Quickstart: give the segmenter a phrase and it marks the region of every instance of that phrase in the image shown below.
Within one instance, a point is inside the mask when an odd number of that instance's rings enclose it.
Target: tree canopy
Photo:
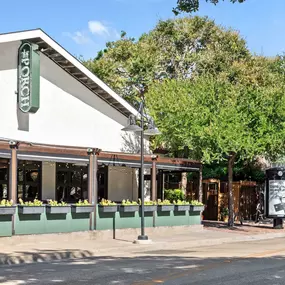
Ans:
[[[130,38],[123,32],[120,40],[108,43],[105,50],[100,52],[96,58],[85,62],[86,66],[131,103],[135,105],[138,97],[136,86],[142,87],[146,92],[146,101],[148,110],[155,120],[162,134],[155,142],[159,145],[163,144],[174,152],[187,148],[189,157],[199,159],[206,163],[218,163],[226,160],[228,167],[230,224],[233,224],[233,201],[231,184],[233,176],[233,166],[237,159],[249,161],[259,155],[271,158],[284,154],[285,140],[285,114],[284,90],[285,61],[283,56],[271,59],[252,55],[238,32],[218,26],[206,17],[187,17],[173,20],[160,21],[154,29],[137,40]]]
[[[134,85],[140,85],[146,87],[155,80],[172,79],[180,79],[187,80],[198,76],[206,71],[212,74],[222,74],[226,77],[231,75],[237,68],[236,63],[243,61],[247,61],[250,57],[250,53],[246,46],[246,42],[240,37],[238,32],[218,26],[211,20],[206,17],[199,17],[189,17],[172,20],[160,21],[154,29],[148,33],[143,35],[137,40],[128,37],[123,33],[121,39],[117,41],[107,43],[106,49],[100,52],[98,57],[84,62],[86,66],[100,78],[112,87],[124,98],[134,105],[138,95]],[[230,70],[232,66],[235,70]]]
[[[204,163],[220,162],[226,160],[228,164],[229,182],[229,195],[230,223],[233,224],[233,207],[231,183],[233,176],[232,170],[237,157],[246,160],[252,160],[257,155],[264,155],[272,159],[280,155],[284,155],[285,141],[285,87],[282,81],[276,84],[273,78],[271,84],[260,83],[255,85],[249,84],[241,84],[206,74],[200,76],[193,80],[169,80],[152,84],[148,91],[146,98],[150,113],[154,118],[163,134],[160,139],[167,143],[167,147],[175,149],[182,146],[187,146],[194,157],[201,158]]]
[[[196,12],[199,10],[201,0],[177,0],[177,7],[173,9],[173,13],[176,15],[177,15],[183,12],[189,13]],[[224,0],[205,0],[203,1],[209,2],[215,5]],[[227,0],[233,3],[237,3],[235,2],[242,3],[246,1],[247,0]]]

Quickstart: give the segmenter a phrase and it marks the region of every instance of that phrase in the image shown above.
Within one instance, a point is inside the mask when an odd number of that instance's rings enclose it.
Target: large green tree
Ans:
[[[200,4],[202,0],[177,0],[177,4],[176,8],[173,9],[174,14],[177,15],[183,12],[189,13],[196,12],[199,10]],[[209,2],[215,5],[221,2],[225,0],[205,0],[203,1]],[[237,3],[235,2],[242,3],[246,1],[247,0],[227,0],[233,3]]]
[[[249,101],[247,106],[237,99],[250,100],[243,93],[256,94],[252,91],[259,91],[257,98],[264,92],[274,93],[274,89],[269,92],[269,87],[284,81],[284,74],[282,80],[275,75],[284,73],[284,66],[282,58],[278,60],[252,56],[247,48],[246,43],[240,36],[238,32],[218,26],[212,21],[205,17],[188,17],[172,20],[160,21],[154,29],[137,40],[130,38],[123,32],[120,40],[108,43],[105,50],[100,52],[96,58],[84,62],[87,67],[108,84],[132,104],[136,105],[138,95],[136,86],[144,87],[145,90],[152,89],[146,93],[148,106],[162,129],[163,135],[154,142],[158,145],[166,145],[174,153],[185,153],[184,149],[189,149],[187,156],[209,162],[227,160],[229,165],[229,179],[232,178],[231,170],[236,157],[247,160],[256,154],[266,150],[266,155],[271,156],[275,153],[276,148],[270,141],[266,146],[265,139],[272,140],[264,130],[262,146],[258,145],[253,138],[253,128],[247,133],[243,126],[251,125],[243,117],[246,110],[254,110],[258,115],[258,110],[251,104],[259,104],[264,108],[265,102]],[[263,126],[267,128],[267,119],[259,121],[260,117],[256,114],[251,124],[256,127],[258,122],[264,124],[257,129],[256,137],[260,135]],[[196,94],[202,94],[200,100],[198,95],[196,102],[192,102],[197,108],[189,108],[189,98],[183,93],[192,94],[192,88]],[[152,106],[161,107],[161,113]],[[167,99],[168,93],[173,95],[172,99]],[[210,102],[209,106],[204,105],[206,101]],[[214,100],[215,96],[219,96],[219,100]],[[211,91],[207,93],[208,84]],[[204,100],[200,106],[197,102]],[[160,98],[154,95],[160,93]],[[280,142],[279,138],[273,141]],[[269,102],[273,103],[269,96]],[[242,105],[244,110],[240,111]]]
[[[127,37],[126,33],[122,33],[121,39],[117,41],[107,43],[106,49],[100,52],[96,58],[85,61],[84,64],[98,76],[113,88],[123,97],[131,103],[135,105],[138,94],[133,85],[138,85],[146,87],[155,80],[172,79],[177,79],[186,80],[197,77],[203,72],[207,71],[213,74],[224,74],[228,76],[233,72],[229,70],[238,62],[250,59],[250,54],[243,39],[239,36],[238,32],[218,26],[211,20],[206,17],[188,17],[172,20],[160,21],[154,29],[148,33],[143,35],[136,41],[132,38]]]
[[[232,188],[233,168],[236,158],[251,160],[258,155],[264,155],[271,158],[284,154],[285,144],[285,107],[284,84],[272,84],[260,85],[241,84],[208,75],[203,75],[191,81],[171,80],[155,83],[150,87],[146,97],[150,112],[156,121],[163,134],[161,139],[168,143],[169,148],[187,145],[192,152],[194,156],[200,156],[205,163],[227,161],[229,192],[229,225],[233,226],[233,201]]]

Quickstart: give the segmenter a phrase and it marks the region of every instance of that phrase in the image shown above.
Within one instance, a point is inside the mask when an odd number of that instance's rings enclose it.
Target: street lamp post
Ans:
[[[141,160],[141,171],[140,180],[141,200],[141,235],[138,236],[138,240],[148,240],[148,237],[149,236],[145,235],[144,212],[144,127],[143,106],[143,102],[142,100],[140,113],[141,117]]]
[[[159,130],[155,127],[154,122],[152,119],[147,117],[144,113],[144,101],[143,99],[141,100],[139,114],[140,112],[140,128],[136,123],[136,119],[134,115],[130,115],[129,120],[129,125],[122,129],[123,131],[140,132],[140,144],[141,154],[140,161],[141,167],[140,165],[141,171],[140,180],[141,202],[141,233],[138,237],[138,240],[148,240],[148,236],[145,233],[144,209],[144,135],[148,135],[151,136],[160,134]],[[145,131],[144,128],[145,119],[146,119],[148,124],[148,127]]]

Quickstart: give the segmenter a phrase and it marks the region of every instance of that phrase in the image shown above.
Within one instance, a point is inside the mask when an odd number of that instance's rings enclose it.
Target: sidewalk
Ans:
[[[150,251],[154,251],[168,255],[178,251],[182,252],[189,248],[207,246],[244,241],[260,240],[285,237],[285,230],[275,230],[268,228],[254,227],[250,225],[229,229],[222,224],[219,226],[212,225],[212,227],[195,226],[191,227],[176,227],[156,228],[146,229],[146,233],[153,242],[151,245],[138,245],[132,243],[139,233],[139,229],[120,230],[116,231],[116,239],[112,239],[113,231],[89,232],[62,234],[16,236],[8,238],[0,238],[0,265],[40,262],[77,258],[82,258],[98,256],[127,256],[132,257],[138,254],[143,255]]]

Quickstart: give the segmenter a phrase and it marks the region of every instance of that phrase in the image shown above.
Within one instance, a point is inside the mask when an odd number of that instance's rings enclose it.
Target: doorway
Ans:
[[[216,182],[211,182],[207,183],[203,183],[203,202],[205,206],[204,215],[204,219],[207,220],[217,220],[218,218],[218,192],[219,184]]]

